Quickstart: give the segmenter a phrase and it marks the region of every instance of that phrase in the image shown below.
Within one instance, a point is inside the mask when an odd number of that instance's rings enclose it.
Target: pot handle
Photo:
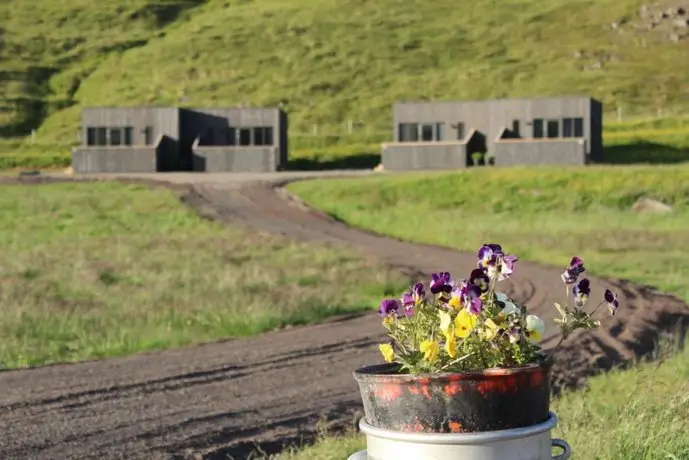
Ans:
[[[556,456],[552,457],[553,460],[569,460],[571,456],[571,448],[567,442],[561,439],[556,438],[551,440],[551,445],[554,447],[560,447],[563,451],[562,453]]]

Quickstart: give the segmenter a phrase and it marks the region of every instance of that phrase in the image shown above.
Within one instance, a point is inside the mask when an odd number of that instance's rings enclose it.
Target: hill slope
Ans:
[[[286,104],[294,130],[310,130],[315,122],[322,128],[341,131],[347,118],[363,122],[371,130],[389,132],[390,106],[397,99],[440,99],[536,96],[586,92],[613,106],[619,102],[628,111],[678,110],[689,106],[689,86],[687,82],[689,39],[684,39],[675,1],[672,16],[665,19],[640,18],[639,0],[437,0],[431,3],[420,0],[130,0],[97,3],[87,0],[5,0],[0,7],[0,63],[0,135],[23,136],[38,127],[38,143],[68,144],[74,141],[81,106],[110,104],[253,105]]]

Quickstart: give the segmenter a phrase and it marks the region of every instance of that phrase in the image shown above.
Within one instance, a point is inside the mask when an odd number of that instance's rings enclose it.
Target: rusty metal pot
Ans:
[[[416,433],[476,433],[534,426],[546,422],[549,418],[550,386],[551,361],[515,368],[496,368],[473,372],[414,375],[399,373],[399,365],[387,364],[365,367],[353,372],[359,386],[364,407],[366,422],[372,427],[399,432]]]

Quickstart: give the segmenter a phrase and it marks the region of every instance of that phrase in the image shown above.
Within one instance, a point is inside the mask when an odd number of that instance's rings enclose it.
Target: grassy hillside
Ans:
[[[316,122],[321,132],[342,133],[347,119],[365,123],[362,136],[370,139],[373,133],[388,134],[391,103],[398,99],[473,98],[589,93],[610,105],[623,104],[626,113],[655,113],[657,107],[673,112],[689,106],[686,56],[689,40],[671,41],[671,27],[662,24],[649,31],[644,29],[650,20],[638,19],[639,0],[508,0],[434,1],[432,6],[422,0],[318,0],[124,0],[96,3],[85,0],[4,0],[0,6],[0,59],[3,63],[0,88],[0,133],[6,150],[19,148],[16,141],[37,127],[36,150],[74,143],[80,107],[93,104],[273,105],[283,102],[290,113],[293,132],[310,132]],[[624,18],[630,21],[614,31],[609,24]]]

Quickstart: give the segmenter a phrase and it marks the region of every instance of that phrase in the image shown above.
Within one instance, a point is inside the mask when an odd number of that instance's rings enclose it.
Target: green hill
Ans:
[[[348,119],[362,123],[367,134],[389,135],[390,105],[398,99],[440,99],[545,96],[566,93],[589,93],[612,107],[620,103],[627,114],[655,113],[657,108],[676,113],[689,106],[689,36],[689,29],[675,6],[666,19],[659,15],[673,3],[664,3],[658,12],[643,13],[637,0],[436,0],[432,2],[417,0],[127,0],[96,2],[90,0],[4,0],[0,6],[0,128],[6,148],[36,129],[37,146],[69,145],[75,141],[80,108],[87,105],[171,104],[203,106],[248,104],[271,105],[283,103],[290,113],[292,133],[311,132],[316,123],[320,133],[343,133]]]

